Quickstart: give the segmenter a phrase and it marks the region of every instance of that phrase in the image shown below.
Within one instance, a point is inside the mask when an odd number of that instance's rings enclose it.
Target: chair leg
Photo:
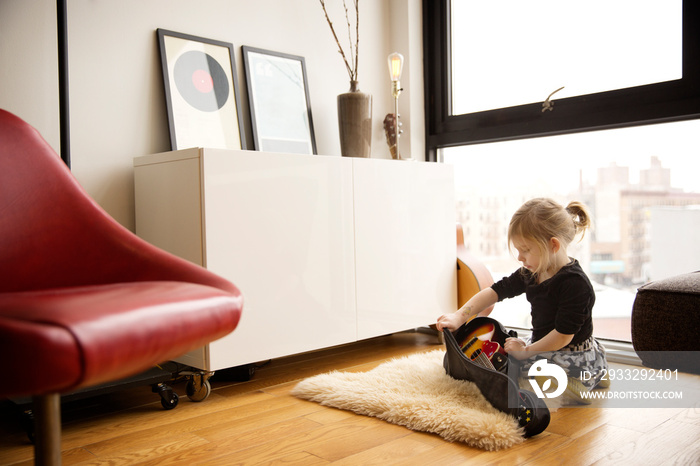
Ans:
[[[33,398],[33,409],[35,417],[35,464],[43,466],[46,465],[61,465],[61,417],[60,394],[48,394],[50,395],[37,396]]]

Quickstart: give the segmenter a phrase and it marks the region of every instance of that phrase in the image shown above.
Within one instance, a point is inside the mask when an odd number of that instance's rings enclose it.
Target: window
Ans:
[[[637,288],[646,282],[696,270],[700,261],[700,246],[695,237],[700,221],[700,159],[696,156],[700,119],[655,125],[512,141],[451,147],[440,150],[443,161],[455,167],[455,191],[458,221],[462,223],[467,249],[487,266],[495,279],[508,275],[519,267],[506,244],[507,229],[512,213],[527,199],[544,196],[553,198],[564,205],[573,199],[584,202],[591,210],[594,228],[585,235],[582,241],[571,245],[567,253],[579,261],[595,286],[596,302],[593,313],[596,336],[630,342],[630,315]],[[492,316],[508,326],[530,328],[529,306],[524,297],[498,303]]]
[[[457,145],[595,130],[700,118],[700,22],[700,3],[687,0],[682,2],[680,19],[678,19],[678,0],[652,0],[623,3],[628,6],[620,11],[608,7],[612,3],[585,2],[555,2],[591,9],[594,15],[614,15],[611,23],[631,32],[620,35],[632,43],[614,56],[621,60],[632,60],[636,67],[649,69],[638,82],[606,79],[586,89],[588,79],[568,84],[570,75],[541,84],[542,88],[523,91],[523,98],[509,98],[504,104],[494,100],[511,83],[517,83],[522,72],[518,67],[510,72],[499,66],[500,73],[507,73],[511,79],[501,79],[498,74],[482,81],[495,87],[476,89],[479,94],[494,97],[493,103],[478,105],[489,109],[465,113],[460,103],[453,109],[453,101],[461,92],[455,90],[462,82],[453,82],[453,72],[461,76],[466,72],[453,68],[452,51],[478,49],[481,53],[470,74],[485,74],[494,66],[482,60],[489,59],[497,63],[502,60],[498,50],[499,44],[518,44],[529,41],[527,37],[518,36],[535,29],[559,31],[561,26],[582,22],[580,12],[569,13],[556,9],[542,21],[521,19],[531,27],[509,30],[501,18],[517,14],[508,10],[504,2],[478,2],[471,0],[423,0],[424,44],[427,159],[436,161],[438,148]],[[464,45],[453,44],[452,23],[468,24],[468,20],[455,19],[452,4],[495,3],[502,7],[486,16],[476,18],[490,34]],[[667,13],[663,22],[670,27],[680,27],[661,45],[659,53],[651,53],[642,33],[628,26],[639,21],[638,16],[651,10],[641,5],[662,5]],[[538,62],[524,62],[519,68],[547,67],[558,70],[559,56],[543,53]],[[586,49],[572,47],[573,63],[589,63],[583,55]],[[542,112],[546,97],[560,86],[566,87],[552,96],[554,110]],[[591,24],[586,37],[592,40],[601,33]],[[605,63],[599,63],[592,75],[608,73]],[[678,78],[678,34],[682,47],[680,60],[682,76]],[[548,38],[550,43],[565,40],[553,35]],[[517,4],[536,5],[542,2],[521,1]],[[653,37],[654,23],[646,34]],[[522,104],[505,107],[510,101]],[[670,48],[675,48],[675,53],[666,53]],[[616,44],[603,44],[609,49]],[[642,63],[648,55],[649,63]],[[535,82],[544,79],[536,76]]]
[[[582,9],[580,3],[560,0],[503,0],[493,1],[453,0],[451,4],[451,82],[460,84],[452,86],[451,108],[454,115],[542,102],[551,92],[563,88],[552,97],[558,100],[563,98],[682,79],[682,0],[589,0]]]
[[[595,230],[568,252],[579,259],[597,287],[597,302],[593,317],[606,322],[596,324],[596,335],[629,341],[629,315],[637,286],[647,281],[687,271],[688,263],[700,264],[700,252],[688,234],[670,241],[679,249],[677,240],[688,243],[684,258],[665,245],[677,224],[700,221],[700,188],[692,173],[698,173],[697,153],[700,119],[700,4],[678,0],[630,1],[574,3],[579,10],[583,4],[587,11],[565,12],[559,6],[575,2],[479,2],[467,0],[424,1],[427,159],[455,164],[458,218],[463,222],[467,247],[487,264],[496,278],[519,266],[506,248],[506,228],[511,215],[526,199],[537,196],[551,196],[565,203],[574,198],[586,202],[594,213]],[[508,312],[501,303],[504,324],[529,328],[529,316]],[[551,111],[544,104],[548,94],[562,86],[551,98]],[[604,39],[601,45],[593,44],[596,36]],[[575,40],[584,37],[583,46]]]

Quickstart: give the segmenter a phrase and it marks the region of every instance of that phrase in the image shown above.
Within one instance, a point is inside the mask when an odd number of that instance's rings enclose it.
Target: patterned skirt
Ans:
[[[521,374],[526,376],[529,369],[537,360],[546,359],[550,362],[556,364],[565,370],[568,376],[578,379],[589,390],[593,389],[600,381],[602,377],[606,374],[608,366],[606,358],[605,348],[592,336],[580,344],[573,345],[569,345],[557,351],[547,352],[540,353],[528,359],[521,361]],[[528,345],[532,342],[528,340]]]

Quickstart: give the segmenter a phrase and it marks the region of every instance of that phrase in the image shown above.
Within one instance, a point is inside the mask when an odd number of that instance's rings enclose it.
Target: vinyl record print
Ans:
[[[223,68],[211,55],[198,51],[193,50],[184,53],[176,60],[173,71],[175,83],[178,91],[187,102],[198,110],[209,112],[215,111],[223,107],[229,96],[229,82]]]
[[[241,127],[239,117],[241,110],[233,44],[189,35],[161,29],[157,29],[170,135],[171,151],[195,147],[219,149],[247,149],[245,134]]]

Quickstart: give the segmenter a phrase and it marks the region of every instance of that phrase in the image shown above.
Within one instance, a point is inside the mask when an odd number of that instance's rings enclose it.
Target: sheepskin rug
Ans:
[[[435,433],[452,442],[462,442],[470,446],[492,451],[503,449],[524,442],[523,432],[515,418],[497,410],[482,396],[476,385],[470,382],[453,379],[445,373],[442,363],[445,352],[440,349],[390,360],[367,372],[354,373],[335,371],[304,379],[291,390],[294,396],[332,407],[351,411],[362,415],[371,416],[418,431]]]

